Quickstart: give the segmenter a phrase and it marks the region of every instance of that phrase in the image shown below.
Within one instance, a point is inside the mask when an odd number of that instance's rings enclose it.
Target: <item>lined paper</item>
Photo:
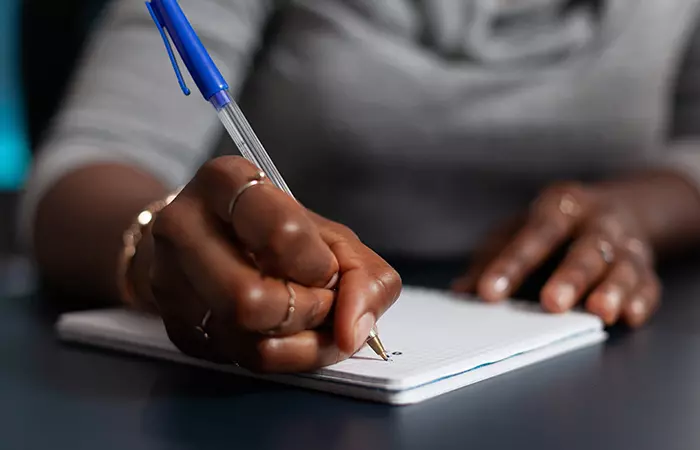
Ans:
[[[388,352],[402,352],[387,363],[366,347],[354,357],[319,372],[332,377],[351,376],[354,380],[378,387],[406,388],[472,369],[480,365],[496,362],[520,353],[534,350],[572,336],[603,329],[601,321],[593,315],[575,311],[557,315],[544,313],[537,303],[508,301],[498,304],[488,304],[469,296],[416,288],[405,288],[397,304],[380,319],[378,327],[381,338]]]

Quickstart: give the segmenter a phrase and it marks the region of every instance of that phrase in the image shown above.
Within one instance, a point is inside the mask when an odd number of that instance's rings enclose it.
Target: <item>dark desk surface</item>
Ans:
[[[0,449],[214,449],[436,449],[643,449],[664,450],[700,448],[700,282],[700,264],[666,275],[666,304],[651,325],[635,333],[613,330],[608,344],[580,351],[504,375],[415,406],[390,407],[244,379],[198,369],[58,344],[51,330],[54,315],[37,295],[21,294],[27,278],[26,266],[16,263],[0,266],[0,289],[5,288],[0,301]]]
[[[18,194],[16,192],[12,192],[0,190],[0,255],[11,251],[15,249],[15,236],[13,228],[14,228],[18,198]]]

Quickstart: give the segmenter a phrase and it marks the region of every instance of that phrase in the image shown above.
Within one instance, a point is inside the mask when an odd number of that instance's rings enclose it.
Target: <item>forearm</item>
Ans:
[[[600,193],[610,199],[617,201],[630,211],[652,244],[657,254],[661,256],[683,252],[697,247],[700,242],[700,194],[694,182],[681,173],[671,170],[659,169],[636,174],[617,180],[610,181],[599,184]]]
[[[101,303],[114,301],[118,298],[116,281],[117,259],[122,244],[121,235],[142,208],[152,201],[162,198],[167,194],[166,188],[154,177],[130,166],[114,164],[104,164],[84,167],[68,174],[56,183],[40,202],[35,217],[33,240],[35,257],[42,275],[49,284],[72,294],[93,297]]]

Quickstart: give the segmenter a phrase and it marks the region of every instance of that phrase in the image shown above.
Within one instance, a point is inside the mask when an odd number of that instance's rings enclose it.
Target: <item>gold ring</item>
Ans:
[[[195,329],[200,332],[203,336],[205,340],[209,340],[210,336],[206,330],[206,326],[211,316],[211,309],[209,309],[205,314],[200,324],[201,325],[196,326]]]
[[[254,186],[261,184],[265,184],[265,173],[261,171],[257,173],[257,177],[248,182],[239,188],[229,203],[228,208],[228,215],[230,218],[233,214],[236,205],[239,199],[244,192]]]
[[[277,327],[272,330],[268,331],[267,334],[274,335],[278,333],[286,327],[292,322],[293,315],[296,309],[296,294],[294,290],[287,280],[285,281],[285,285],[289,294],[288,306],[285,318]]]

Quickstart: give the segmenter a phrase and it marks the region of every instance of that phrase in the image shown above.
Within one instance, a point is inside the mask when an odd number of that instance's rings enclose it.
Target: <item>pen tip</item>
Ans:
[[[374,352],[378,355],[385,361],[389,361],[389,356],[386,351],[381,341],[378,336],[379,335],[375,335],[369,339],[367,343]]]

